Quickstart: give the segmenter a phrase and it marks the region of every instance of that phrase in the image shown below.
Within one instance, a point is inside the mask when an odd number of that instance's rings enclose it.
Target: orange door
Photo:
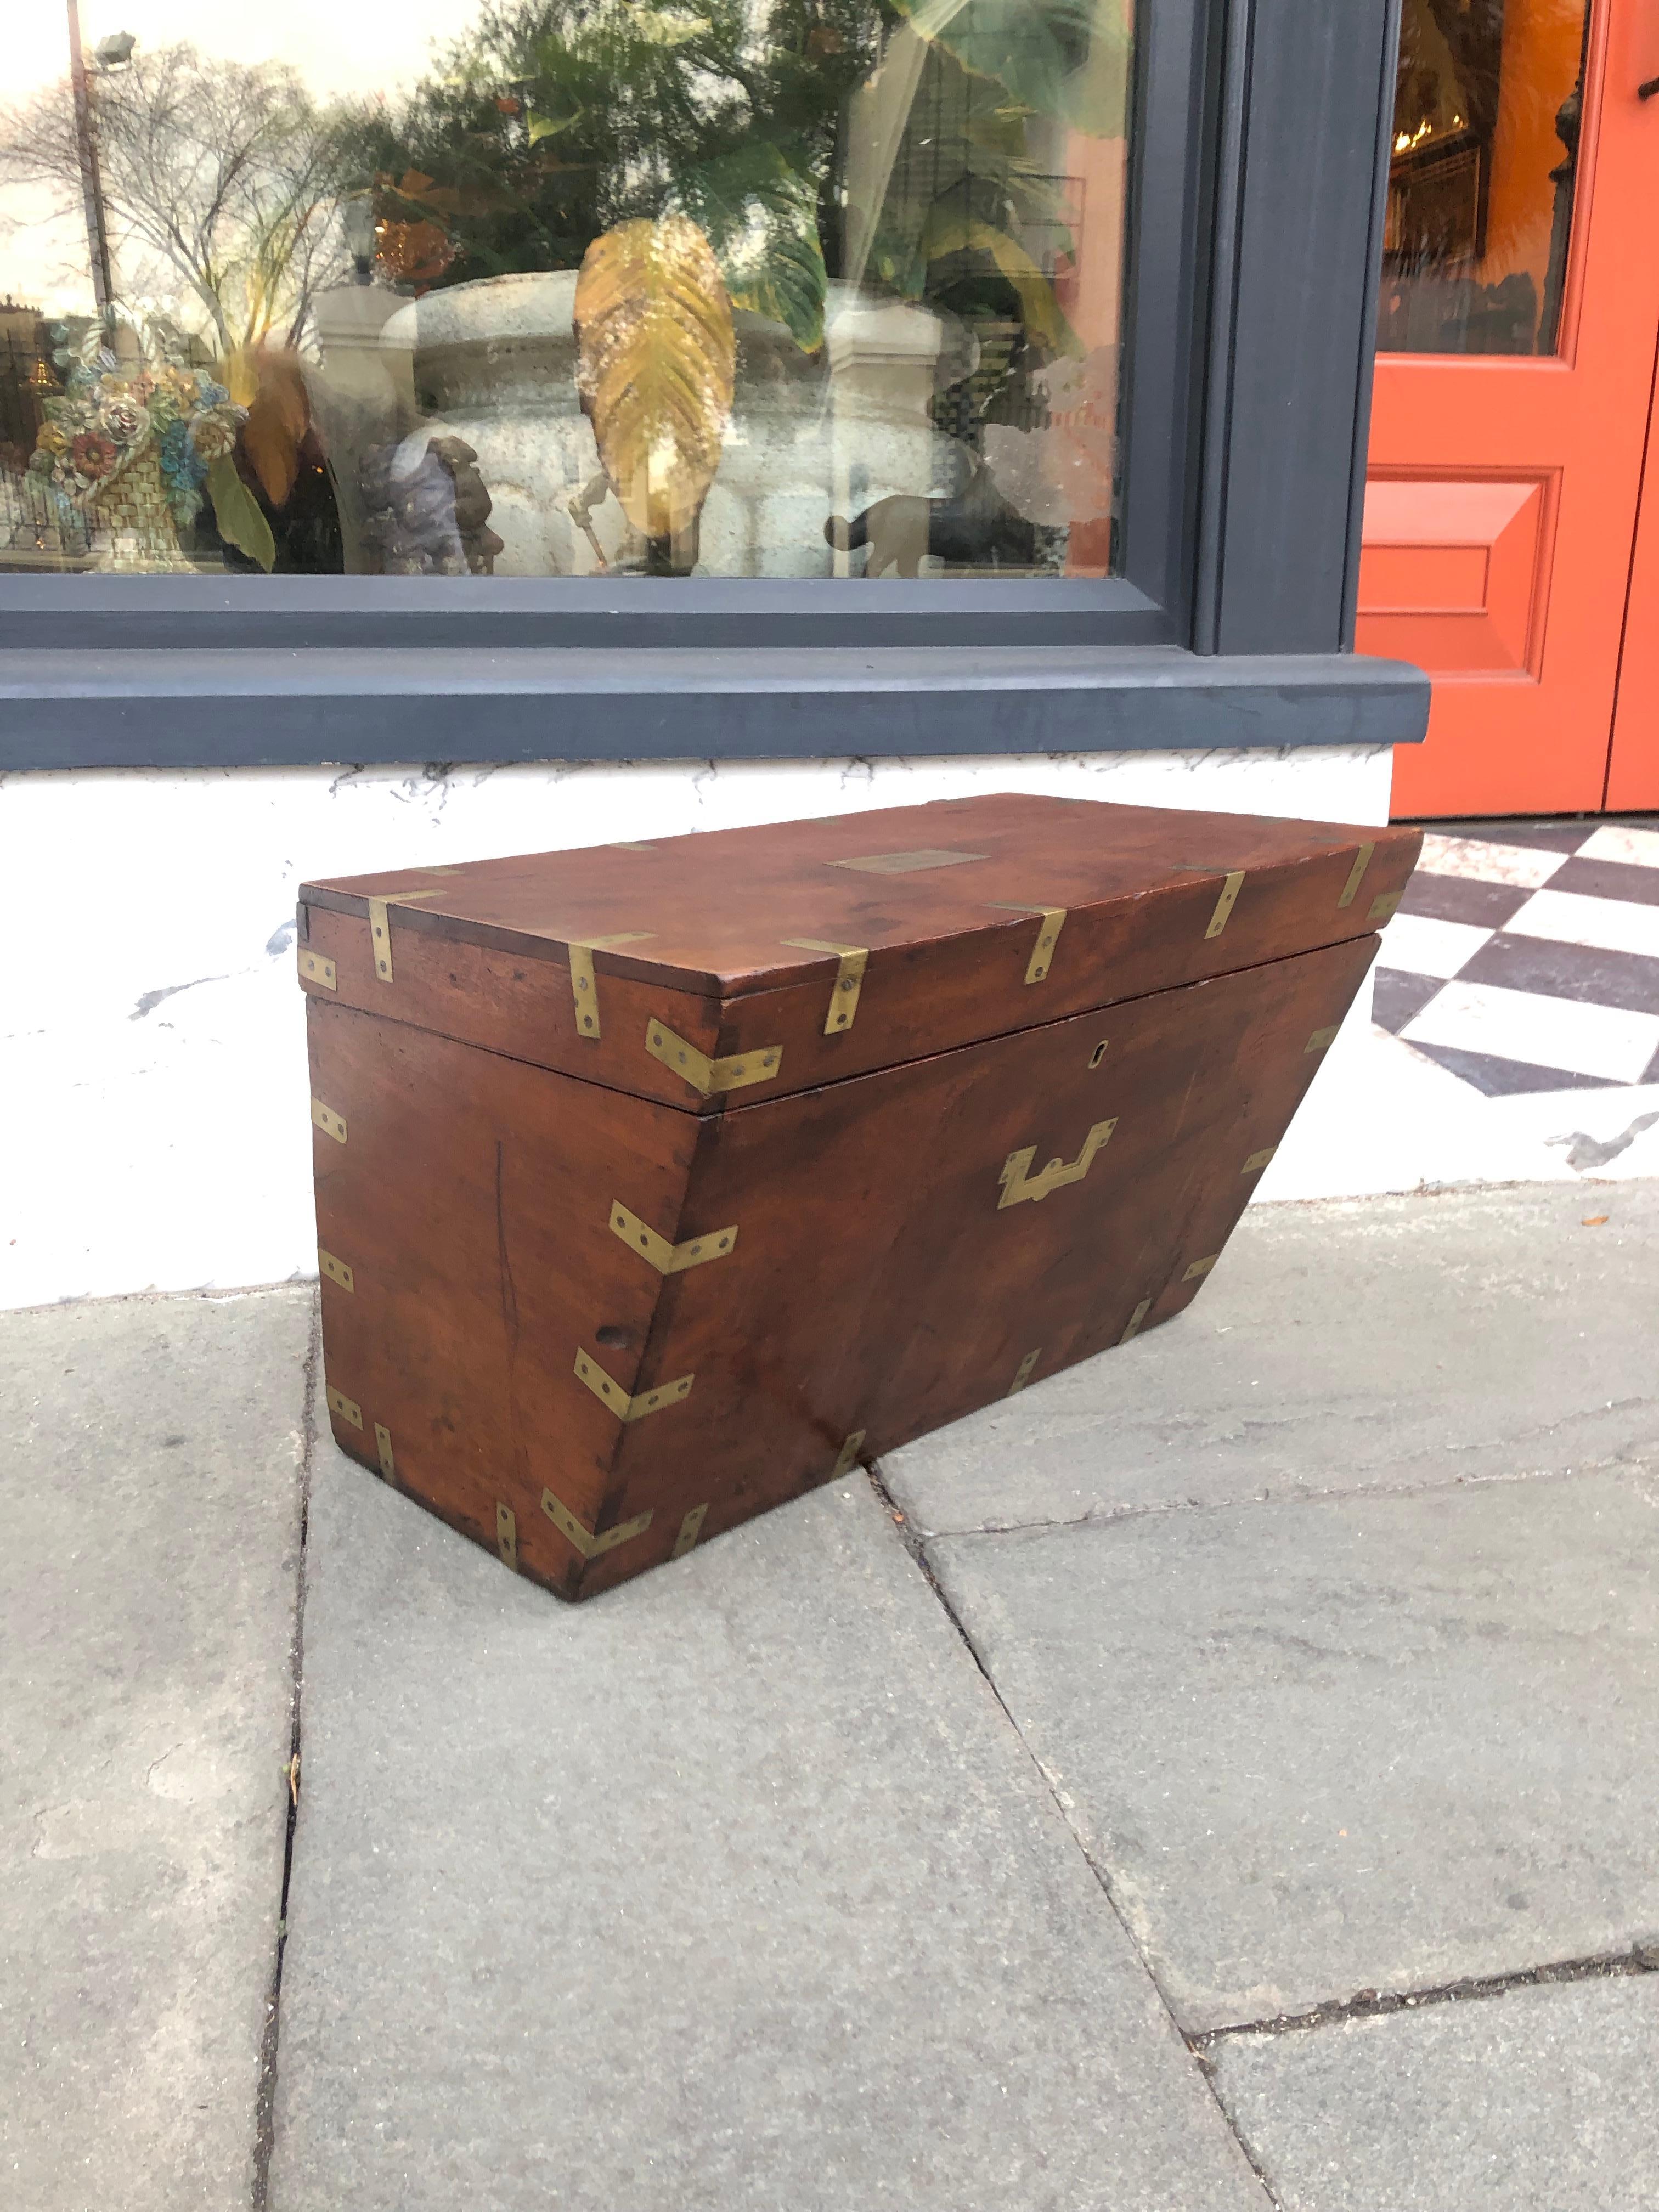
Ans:
[[[1659,75],[1659,6],[1652,0],[1594,0],[1586,22],[1584,0],[1405,0],[1360,581],[1358,647],[1419,662],[1434,679],[1429,738],[1396,755],[1395,811],[1407,817],[1596,811],[1603,807],[1659,322],[1659,98],[1641,99],[1638,86]],[[1659,772],[1650,721],[1659,698],[1659,647],[1650,656],[1647,763]],[[1659,577],[1659,515],[1647,565]]]
[[[1659,367],[1657,363],[1626,611],[1606,806],[1609,811],[1659,810]]]

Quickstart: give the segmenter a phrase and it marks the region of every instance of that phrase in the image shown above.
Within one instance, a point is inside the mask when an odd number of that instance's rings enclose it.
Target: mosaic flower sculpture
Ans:
[[[146,327],[141,336],[142,368],[120,361],[106,343],[104,326],[94,322],[76,343],[67,325],[54,325],[55,362],[65,375],[62,395],[49,399],[27,468],[49,486],[59,507],[108,532],[110,564],[143,569],[187,565],[179,540],[210,500],[222,535],[269,568],[270,532],[236,471],[233,455],[246,413],[210,372],[176,357],[184,349],[175,336]]]

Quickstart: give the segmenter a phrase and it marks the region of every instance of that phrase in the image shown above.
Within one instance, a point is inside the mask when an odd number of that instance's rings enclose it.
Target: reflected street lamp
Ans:
[[[97,148],[90,74],[82,52],[78,0],[66,0],[71,76],[77,147],[94,302],[100,319],[107,327],[114,290]],[[132,34],[119,32],[100,40],[94,51],[94,64],[100,70],[118,68],[128,64],[137,41]]]

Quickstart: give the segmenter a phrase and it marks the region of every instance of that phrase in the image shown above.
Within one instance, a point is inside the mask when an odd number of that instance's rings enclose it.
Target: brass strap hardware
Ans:
[[[301,977],[331,992],[337,990],[337,973],[336,962],[305,948],[300,948],[298,955],[298,968]]]
[[[647,842],[617,841],[608,848],[624,850],[637,854],[653,854],[656,849],[654,846]]]
[[[361,1431],[362,1426],[362,1406],[330,1384],[325,1390],[326,1403],[330,1411],[350,1425]]]
[[[1367,920],[1373,922],[1387,920],[1394,915],[1401,902],[1403,893],[1381,894],[1373,900],[1368,910]]]
[[[347,1119],[313,1096],[311,1100],[311,1117],[316,1127],[342,1146],[347,1142]]]
[[[1042,981],[1048,974],[1055,945],[1066,918],[1068,909],[1042,907],[1030,902],[1005,901],[990,902],[1001,910],[1042,915],[1042,925],[1025,972],[1024,981],[1028,986]]]
[[[515,1514],[506,1504],[498,1503],[495,1516],[497,1548],[502,1563],[516,1572],[518,1565],[518,1552]]]
[[[645,1512],[599,1534],[587,1529],[562,1501],[544,1487],[541,1500],[544,1511],[585,1560],[609,1552],[645,1531],[651,1524],[653,1512],[648,1508]]]
[[[1340,1024],[1334,1024],[1316,1030],[1311,1034],[1304,1048],[1304,1056],[1326,1050],[1334,1040],[1339,1031]]]
[[[613,1233],[663,1276],[686,1271],[723,1256],[732,1249],[738,1231],[735,1224],[675,1245],[671,1243],[617,1200],[611,1209],[610,1225]]]
[[[690,1509],[684,1516],[670,1555],[672,1559],[678,1559],[693,1548],[697,1541],[708,1510],[708,1504],[704,1503]]]
[[[654,1018],[647,1024],[647,1050],[703,1097],[775,1079],[781,1067],[781,1046],[763,1046],[742,1054],[712,1060]]]
[[[1042,1348],[1039,1346],[1027,1352],[1021,1361],[1006,1395],[1012,1396],[1020,1391],[1029,1383]]]
[[[1206,1275],[1214,1267],[1220,1255],[1215,1254],[1194,1261],[1185,1269],[1182,1278],[1183,1282],[1198,1279]]]
[[[355,1290],[354,1273],[351,1267],[319,1246],[319,1270],[322,1276],[332,1281],[349,1293]]]
[[[653,933],[627,932],[603,937],[568,939],[571,983],[580,1035],[597,1041],[601,1035],[596,981],[592,959],[592,951],[647,939]]]
[[[1363,843],[1358,847],[1349,874],[1337,903],[1339,909],[1345,909],[1352,905],[1376,850],[1375,841]]]
[[[380,981],[390,983],[393,979],[392,950],[388,910],[392,905],[408,904],[431,898],[440,898],[448,895],[447,886],[434,887],[394,893],[382,898],[369,898],[367,902],[376,973]]]
[[[1134,1309],[1119,1341],[1120,1344],[1127,1343],[1138,1334],[1143,1325],[1152,1304],[1152,1297],[1143,1297]]]
[[[624,1423],[631,1423],[689,1395],[696,1376],[689,1374],[653,1389],[630,1397],[591,1357],[579,1347],[575,1358],[574,1372],[597,1397]]]
[[[866,1431],[862,1429],[849,1433],[844,1440],[831,1473],[830,1480],[837,1480],[844,1477],[858,1462]]]
[[[823,940],[794,939],[780,941],[795,948],[839,956],[839,968],[823,1028],[824,1035],[836,1034],[851,1028],[855,1017],[860,990],[869,956],[868,949]]]
[[[395,1481],[395,1459],[390,1430],[384,1425],[376,1422],[374,1429],[380,1471],[384,1480],[390,1483]]]
[[[1036,1176],[1027,1175],[1036,1148],[1030,1146],[1008,1156],[999,1178],[1002,1194],[998,1201],[998,1211],[1026,1200],[1042,1200],[1053,1189],[1079,1182],[1086,1176],[1097,1153],[1106,1145],[1116,1126],[1116,1116],[1091,1126],[1075,1161],[1068,1164],[1055,1157]]]
[[[1247,1158],[1241,1170],[1242,1174],[1249,1175],[1265,1168],[1275,1156],[1278,1147],[1276,1144],[1254,1152]]]
[[[1232,871],[1227,874],[1205,935],[1206,939],[1212,939],[1218,936],[1225,927],[1245,879],[1245,871]]]

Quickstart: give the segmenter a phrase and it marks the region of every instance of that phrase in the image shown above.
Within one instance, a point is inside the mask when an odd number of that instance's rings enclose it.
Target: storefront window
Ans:
[[[1587,21],[1586,0],[1404,0],[1377,341],[1382,349],[1457,354],[1550,354],[1556,347],[1572,213]]]
[[[198,0],[135,0],[115,22],[33,8],[8,23],[0,62],[0,571],[394,574],[1101,577],[1115,572],[1131,0],[299,0],[250,24]]]

